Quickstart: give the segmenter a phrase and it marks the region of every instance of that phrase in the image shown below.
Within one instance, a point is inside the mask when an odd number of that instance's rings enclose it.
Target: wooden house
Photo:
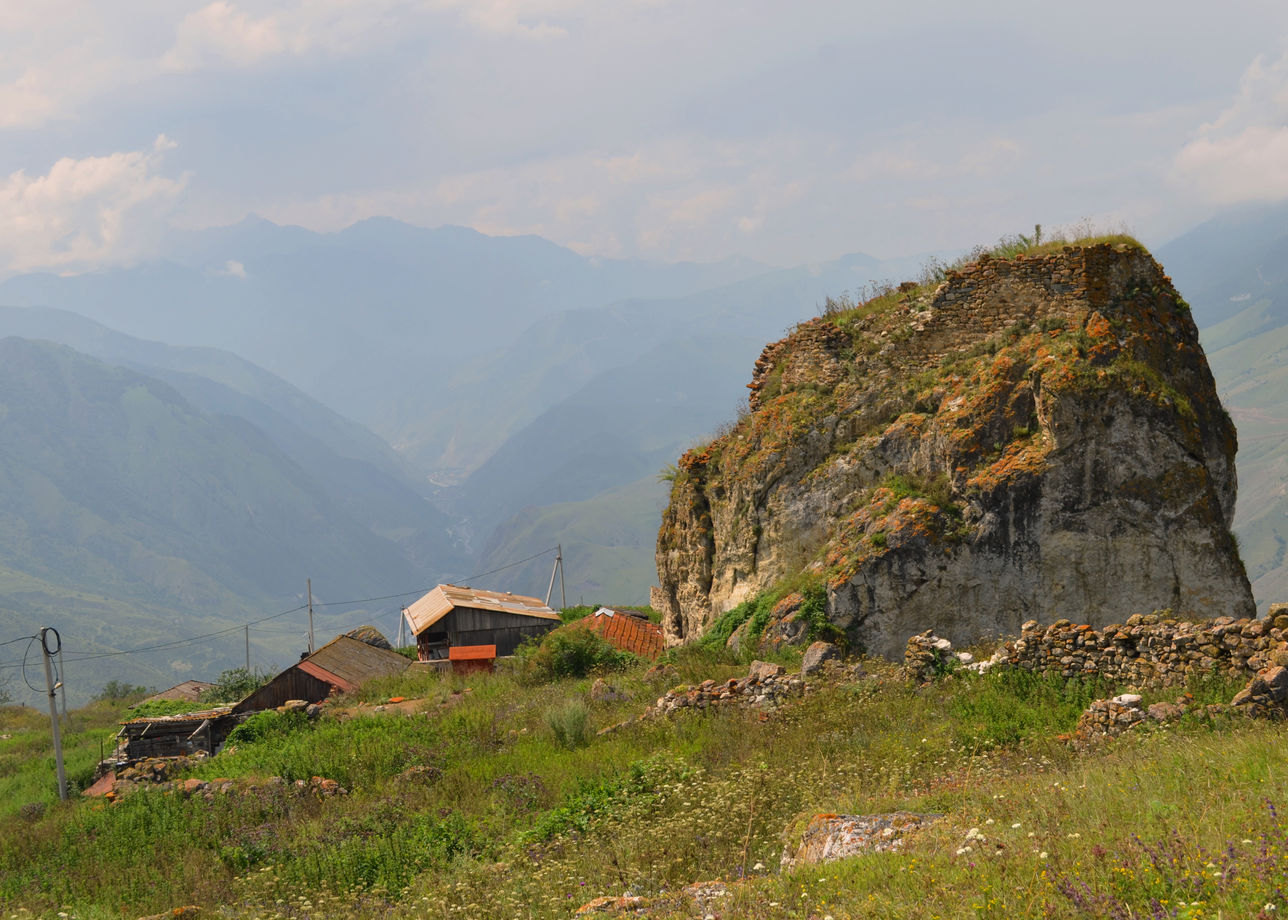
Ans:
[[[373,678],[401,674],[412,662],[395,652],[343,634],[285,670],[233,707],[234,714],[278,708],[289,700],[302,700],[313,703],[324,701],[332,692],[353,692]]]
[[[449,658],[451,649],[461,646],[495,645],[497,656],[510,656],[524,640],[542,635],[560,625],[559,615],[536,598],[451,585],[440,585],[403,610],[406,620],[417,640],[418,658],[425,661]]]

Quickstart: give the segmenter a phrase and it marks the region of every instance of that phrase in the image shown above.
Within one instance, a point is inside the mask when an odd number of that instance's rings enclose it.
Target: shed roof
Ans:
[[[661,627],[631,611],[620,611],[613,608],[601,607],[592,614],[573,623],[567,628],[584,628],[593,631],[617,648],[651,660],[657,658],[665,648]]]
[[[233,708],[226,705],[206,710],[158,716],[143,716],[126,719],[121,722],[122,725],[135,725],[147,723],[159,727],[170,726],[180,728],[187,725],[199,724],[208,719],[216,719],[231,714]]]
[[[461,586],[441,584],[404,609],[414,634],[418,635],[440,620],[457,607],[480,609],[496,612],[559,621],[559,615],[536,598],[508,593],[488,591]]]
[[[148,702],[164,700],[174,700],[197,701],[203,692],[213,687],[212,683],[196,680],[187,680],[147,698],[142,702]]]
[[[396,652],[376,647],[358,639],[343,634],[293,666],[308,674],[333,685],[346,692],[352,692],[372,678],[401,674],[410,664],[409,660]]]

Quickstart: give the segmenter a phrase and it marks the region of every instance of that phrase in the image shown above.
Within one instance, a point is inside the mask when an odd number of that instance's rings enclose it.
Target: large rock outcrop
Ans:
[[[1117,241],[1007,259],[982,258],[934,287],[909,284],[864,304],[802,323],[785,339],[767,346],[755,367],[749,413],[724,435],[682,456],[659,534],[657,557],[666,634],[672,644],[698,636],[718,615],[791,575],[826,582],[828,618],[859,648],[897,658],[909,636],[929,628],[957,643],[1018,630],[1027,619],[1104,624],[1165,607],[1184,618],[1255,615],[1250,587],[1229,528],[1235,501],[1235,428],[1221,405],[1189,311],[1156,261],[1137,245]]]

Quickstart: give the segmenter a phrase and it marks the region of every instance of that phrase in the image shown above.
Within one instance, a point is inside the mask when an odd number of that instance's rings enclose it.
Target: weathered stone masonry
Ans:
[[[993,657],[991,666],[1009,666],[1044,675],[1065,678],[1100,678],[1114,686],[1147,689],[1184,685],[1192,679],[1212,675],[1251,676],[1265,668],[1288,664],[1288,609],[1276,604],[1272,617],[1264,619],[1234,619],[1226,616],[1202,623],[1177,621],[1163,614],[1135,615],[1122,624],[1100,628],[1061,620],[1044,627],[1033,621],[1024,623],[1020,637],[1004,641]],[[913,677],[923,680],[946,668],[953,653],[949,644],[925,634],[909,638],[905,666]]]

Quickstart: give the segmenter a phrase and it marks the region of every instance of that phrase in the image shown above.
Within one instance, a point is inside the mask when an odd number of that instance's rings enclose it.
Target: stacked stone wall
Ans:
[[[902,287],[905,308],[913,312],[909,322],[917,334],[897,343],[887,342],[886,358],[897,368],[913,367],[977,345],[1004,330],[1055,317],[1081,327],[1095,310],[1111,317],[1116,302],[1123,302],[1134,287],[1168,282],[1159,265],[1144,251],[1128,251],[1124,259],[1124,245],[1101,244],[1087,247],[1069,247],[1057,252],[1035,256],[1017,255],[1010,259],[982,258],[950,274],[927,300]],[[786,390],[805,381],[827,387],[843,374],[840,358],[846,344],[844,334],[825,316],[799,324],[789,337],[767,345],[756,363],[749,389],[751,409],[759,409],[768,383],[777,375],[779,389]]]
[[[1040,674],[1065,678],[1100,678],[1114,685],[1148,688],[1182,685],[1193,679],[1215,675],[1248,677],[1269,666],[1288,665],[1288,608],[1277,604],[1267,619],[1236,619],[1223,616],[1207,622],[1179,622],[1162,614],[1136,615],[1123,624],[1098,629],[1063,619],[1044,627],[1032,620],[1024,624],[1019,638],[1005,641],[993,658],[996,665],[1004,664]],[[924,639],[916,636],[916,655],[925,657]],[[913,654],[914,642],[910,639],[909,650]]]

